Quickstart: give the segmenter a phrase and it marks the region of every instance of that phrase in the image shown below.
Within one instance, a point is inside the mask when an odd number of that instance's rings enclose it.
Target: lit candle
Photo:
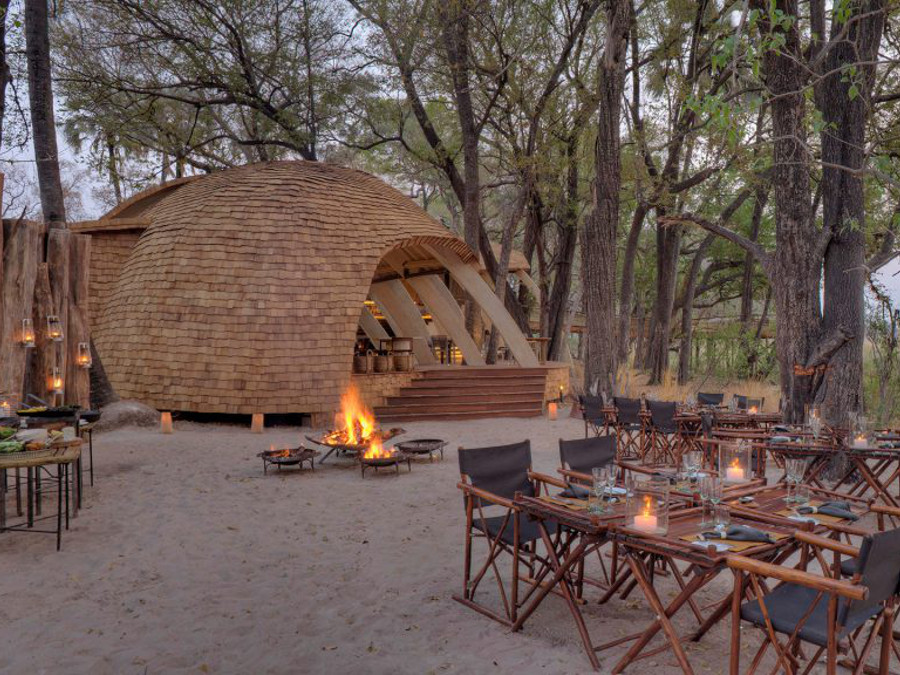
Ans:
[[[556,402],[548,402],[548,412],[550,420],[557,420],[558,414],[558,408]]]
[[[173,434],[173,423],[172,416],[171,412],[161,412],[161,433],[166,434]]]
[[[35,345],[35,336],[32,319],[26,318],[22,320],[22,326],[21,343],[26,348],[33,348]]]
[[[758,409],[757,406],[751,406],[749,409],[749,414],[756,414],[758,413]]]
[[[58,342],[62,341],[64,336],[63,333],[62,324],[59,317],[55,315],[50,315],[47,317],[48,335],[51,340]]]
[[[559,400],[561,403],[564,399],[564,386],[560,384],[559,389]]]
[[[657,516],[648,514],[643,514],[635,517],[635,528],[642,531],[651,532],[655,531],[657,528]]]
[[[744,471],[739,465],[737,460],[734,461],[726,470],[726,480],[732,482],[739,482],[744,480]]]
[[[78,350],[76,362],[79,367],[87,369],[91,367],[92,363],[92,359],[90,351],[90,345],[86,342],[82,342],[78,344]]]
[[[51,375],[50,382],[51,388],[54,394],[62,394],[64,389],[62,375],[59,367],[54,367]]]
[[[867,447],[867,439],[865,435],[859,433],[854,439],[853,446],[858,448]]]
[[[658,520],[657,516],[651,513],[652,504],[650,496],[645,496],[643,513],[635,516],[634,523],[635,530],[636,529],[647,532],[653,532],[657,530],[658,524]]]
[[[11,406],[8,402],[4,400],[5,401],[0,401],[0,417],[9,417],[11,414]]]

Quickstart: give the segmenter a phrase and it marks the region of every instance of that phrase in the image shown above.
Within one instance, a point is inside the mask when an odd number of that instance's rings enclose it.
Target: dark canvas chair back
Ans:
[[[640,410],[641,412],[641,400],[637,399],[614,397],[614,403],[617,415],[617,420],[620,424],[641,425]]]
[[[601,436],[591,438],[571,440],[559,440],[560,460],[562,465],[567,467],[573,471],[590,474],[593,468],[607,465],[614,460],[616,453],[616,436]]]
[[[471,483],[474,487],[507,499],[513,499],[517,491],[529,496],[535,495],[533,485],[528,476],[528,472],[531,467],[530,440],[508,445],[482,448],[461,448],[458,453],[460,472],[468,476]]]
[[[582,403],[583,413],[585,419],[593,423],[598,424],[603,421],[603,399],[598,396],[584,395],[581,399]]]
[[[734,394],[734,398],[735,402],[735,407],[739,410],[747,410],[748,406],[748,399],[746,396]]]
[[[866,536],[861,544],[857,569],[861,575],[861,584],[870,589],[866,600],[845,602],[840,610],[838,618],[841,624],[845,625],[858,615],[871,614],[876,607],[900,591],[900,528]]]
[[[699,392],[697,396],[698,404],[702,406],[718,406],[722,404],[724,399],[724,394],[720,393],[707,393]]]
[[[648,402],[650,412],[652,425],[659,430],[674,431],[676,428],[674,417],[676,413],[676,402],[652,401]]]
[[[752,399],[748,398],[746,408],[748,409],[754,407],[759,411],[763,408],[764,398],[758,399]]]

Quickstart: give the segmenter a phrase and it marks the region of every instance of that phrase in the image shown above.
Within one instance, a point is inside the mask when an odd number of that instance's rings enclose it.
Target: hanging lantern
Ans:
[[[743,483],[752,479],[752,446],[745,441],[736,443],[724,443],[720,445],[719,469],[721,478],[728,483]]]
[[[57,342],[61,342],[64,337],[62,323],[57,315],[48,315],[47,320],[48,337],[53,341]]]
[[[92,366],[92,359],[89,342],[79,342],[76,360],[77,365],[81,368],[87,369]]]
[[[52,370],[50,381],[50,388],[54,394],[62,394],[64,390],[64,383],[60,368],[55,366]]]
[[[28,318],[22,319],[22,325],[20,341],[24,348],[33,348],[35,345],[35,334],[32,319]]]

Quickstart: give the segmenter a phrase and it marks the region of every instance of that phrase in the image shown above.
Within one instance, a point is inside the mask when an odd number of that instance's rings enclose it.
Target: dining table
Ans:
[[[735,554],[774,564],[785,564],[799,548],[795,532],[857,532],[851,524],[841,525],[838,519],[798,516],[785,501],[785,485],[766,486],[762,480],[728,486],[723,500],[729,507],[731,524],[744,526],[765,533],[769,541],[740,541],[709,539],[711,526],[703,521],[703,510],[690,500],[689,489],[671,493],[674,505],[665,534],[646,532],[626,524],[626,498],[607,506],[605,513],[590,513],[586,500],[564,499],[550,495],[534,496],[516,495],[515,506],[536,523],[548,552],[549,565],[537,581],[540,589],[522,609],[511,629],[518,632],[551,594],[563,597],[575,624],[588,659],[595,670],[600,668],[598,653],[630,642],[629,648],[610,669],[616,674],[650,657],[670,650],[684,673],[694,673],[684,642],[700,640],[710,629],[729,615],[732,599],[731,590],[711,604],[701,604],[695,596],[728,568],[728,556]],[[638,588],[652,612],[649,622],[635,633],[596,645],[583,614],[580,581],[585,559],[604,545],[610,545],[614,578],[599,600],[601,604],[620,594],[624,597]],[[551,536],[551,524],[575,532],[577,544],[560,549]],[[675,616],[689,610],[698,626],[681,635],[675,625]],[[677,586],[675,596],[665,602],[660,589],[661,579],[672,579]],[[866,513],[866,500],[853,499],[853,510]],[[823,490],[815,493],[818,499],[826,500],[833,494]]]

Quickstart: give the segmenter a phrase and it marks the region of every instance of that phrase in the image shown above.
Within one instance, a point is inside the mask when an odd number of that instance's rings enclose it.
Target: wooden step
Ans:
[[[483,419],[504,418],[531,418],[540,416],[543,411],[525,410],[519,411],[487,411],[473,412],[394,414],[386,415],[378,419],[388,422],[421,421],[449,421]]]
[[[441,392],[457,394],[468,391],[477,392],[494,392],[502,394],[508,392],[512,393],[521,391],[538,392],[544,392],[545,382],[499,383],[493,381],[479,382],[458,382],[454,381],[446,383],[425,382],[419,383],[414,383],[410,386],[401,388],[401,392],[419,395],[424,395],[431,392]]]
[[[387,417],[392,415],[420,413],[425,414],[449,412],[476,412],[483,411],[534,410],[542,412],[542,400],[525,400],[499,401],[495,400],[484,402],[457,402],[453,403],[437,402],[413,403],[402,402],[398,404],[393,404],[375,409],[375,414],[377,418]]]
[[[542,378],[524,378],[520,380],[503,379],[497,380],[483,380],[479,379],[463,380],[413,380],[407,388],[412,389],[464,389],[468,387],[490,387],[496,389],[520,389],[524,387],[543,389],[546,381]]]
[[[546,377],[546,370],[538,368],[511,368],[455,368],[443,370],[439,369],[420,371],[423,378],[434,379],[475,378],[497,378]]]
[[[523,389],[519,388],[499,392],[481,389],[474,392],[420,389],[412,390],[404,389],[396,396],[387,397],[386,406],[411,402],[422,402],[433,403],[437,401],[449,402],[476,401],[486,402],[498,400],[506,401],[514,399],[531,401],[536,400],[543,402],[544,389]]]

